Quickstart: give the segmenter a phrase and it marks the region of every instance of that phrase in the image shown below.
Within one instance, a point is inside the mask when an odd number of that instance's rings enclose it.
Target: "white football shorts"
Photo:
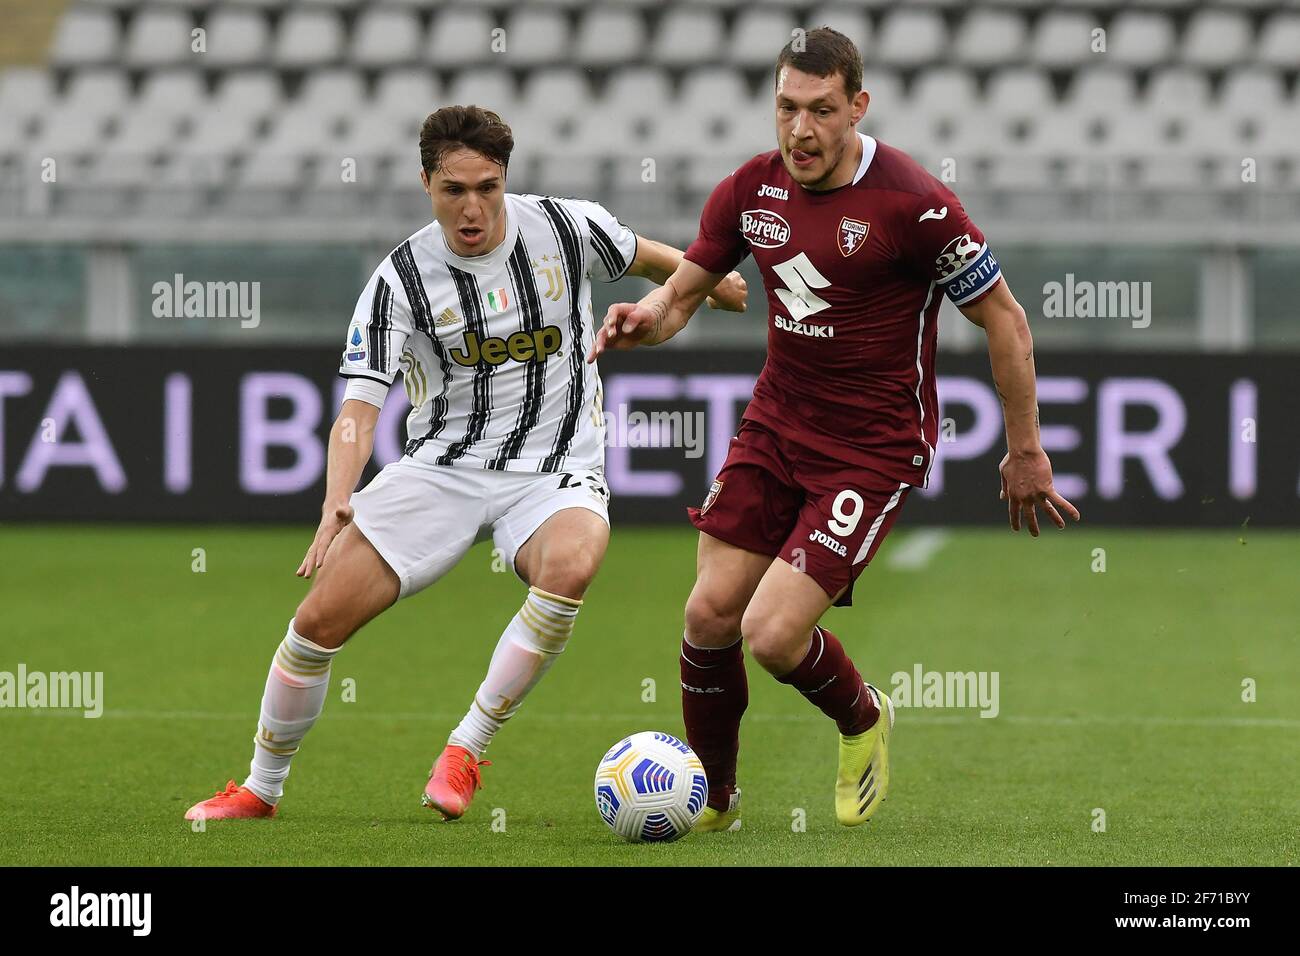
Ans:
[[[399,577],[401,584],[399,599],[414,594],[435,582],[457,564],[473,544],[490,536],[513,571],[518,550],[551,515],[569,508],[584,508],[600,516],[608,524],[608,489],[601,471],[577,470],[559,473],[514,472],[426,464],[405,456],[383,468],[366,487],[351,496],[355,524]]]

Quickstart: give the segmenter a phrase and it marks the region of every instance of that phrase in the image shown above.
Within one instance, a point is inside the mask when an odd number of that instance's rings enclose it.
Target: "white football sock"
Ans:
[[[283,794],[283,783],[289,772],[291,759],[297,751],[301,741],[321,713],[328,690],[331,662],[338,650],[321,647],[297,634],[291,619],[286,636],[278,648],[271,666],[262,700],[258,731],[254,739],[255,749],[245,786],[266,802],[275,804]]]
[[[564,650],[582,601],[553,594],[531,586],[529,596],[504,631],[494,652],[487,675],[477,692],[472,706],[449,738],[448,744],[463,747],[480,757],[497,731],[518,709],[522,701]]]

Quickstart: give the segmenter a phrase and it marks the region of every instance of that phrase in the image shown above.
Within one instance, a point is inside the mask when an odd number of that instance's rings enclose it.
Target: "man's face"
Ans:
[[[867,110],[869,96],[864,90],[851,99],[846,94],[843,78],[837,73],[822,77],[806,73],[786,64],[779,72],[776,87],[776,125],[779,149],[790,176],[803,187],[811,189],[823,189],[844,184],[835,180],[843,177],[846,160],[854,156],[855,127]]]
[[[485,254],[497,246],[505,238],[505,171],[499,164],[477,152],[464,147],[445,154],[441,168],[430,174],[421,170],[421,180],[432,201],[433,212],[442,228],[449,246],[456,255],[468,258]]]

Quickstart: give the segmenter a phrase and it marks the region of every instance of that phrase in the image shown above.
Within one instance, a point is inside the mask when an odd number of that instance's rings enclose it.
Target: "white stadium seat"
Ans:
[[[117,18],[107,9],[75,8],[66,13],[59,21],[50,51],[50,61],[57,66],[97,65],[110,62],[117,56],[120,40]]]
[[[193,69],[180,68],[153,71],[145,76],[133,104],[134,109],[163,115],[190,116],[197,118],[204,112],[208,104],[208,96],[201,73]]]
[[[495,56],[491,51],[493,21],[489,14],[482,9],[450,8],[438,11],[431,24],[426,53],[427,61],[443,68],[470,65],[483,63]]]
[[[646,43],[644,18],[634,10],[592,6],[586,11],[579,24],[575,45],[575,60],[580,64],[598,66],[618,66],[641,57]]]
[[[9,67],[0,72],[0,116],[15,117],[24,122],[38,116],[50,114],[56,102],[56,93],[52,75],[46,70],[28,67]]]
[[[508,71],[488,68],[461,71],[451,81],[448,88],[446,105],[476,105],[498,112],[506,122],[510,122],[510,114],[517,101],[517,91],[514,81]]]
[[[1149,80],[1142,107],[1153,115],[1162,116],[1182,116],[1205,110],[1210,107],[1210,91],[1209,80],[1204,72],[1184,67],[1173,67],[1156,72]]]
[[[212,12],[207,21],[207,49],[202,62],[207,65],[223,68],[261,65],[265,62],[270,46],[270,31],[266,18],[254,9],[217,9]]]
[[[1171,58],[1174,47],[1174,33],[1172,21],[1161,13],[1124,11],[1117,15],[1107,37],[1107,57],[1121,64],[1142,67],[1158,64]]]
[[[976,107],[978,100],[977,88],[973,75],[961,68],[948,67],[924,72],[916,78],[908,104],[908,109],[931,115],[949,115],[969,112]]]
[[[884,16],[878,36],[876,51],[876,58],[881,64],[900,67],[916,67],[939,59],[946,49],[946,35],[943,21],[935,11],[923,9],[893,8]]]
[[[725,60],[743,68],[771,67],[783,47],[790,42],[797,25],[793,17],[784,11],[779,10],[750,7],[739,14],[730,35],[725,43]],[[703,61],[700,65],[724,58],[716,56]]]
[[[986,108],[993,115],[1011,118],[1036,118],[1056,107],[1050,79],[1046,72],[1032,68],[1011,68],[996,73],[990,78],[985,99]]]
[[[590,81],[585,73],[573,67],[555,67],[538,71],[529,76],[520,105],[520,113],[545,117],[569,117],[584,114],[592,108],[594,97]]]
[[[878,112],[882,113],[902,108],[905,93],[902,81],[898,74],[888,70],[866,67],[863,76],[863,87],[870,95],[868,110],[868,116]]]
[[[1254,116],[1280,112],[1285,108],[1286,92],[1281,74],[1273,70],[1251,67],[1244,67],[1228,73],[1224,79],[1217,104],[1220,109],[1232,114]]]
[[[1019,13],[1009,10],[989,10],[977,9],[966,15],[954,31],[954,55],[959,62],[978,67],[988,67],[1022,62],[1027,34],[1025,19]]]
[[[1300,13],[1284,13],[1278,12],[1266,19],[1260,30],[1258,51],[1257,55],[1259,62],[1282,69],[1294,70],[1300,61]]]
[[[570,45],[570,31],[564,16],[559,10],[538,10],[525,8],[512,13],[504,25],[506,49],[503,59],[508,64],[514,66],[537,66],[565,61]]]
[[[131,66],[149,68],[174,65],[195,60],[198,55],[192,50],[194,22],[190,13],[180,9],[144,9],[134,17],[127,32],[124,54],[125,62]]]
[[[1118,106],[1135,102],[1137,95],[1135,78],[1128,71],[1106,67],[1099,67],[1078,72],[1074,75],[1067,90],[1062,104],[1066,112],[1072,112],[1081,117],[1109,114]]]
[[[419,67],[407,67],[389,70],[380,75],[376,83],[372,106],[375,111],[395,116],[418,115],[422,118],[440,106],[440,86],[437,76],[430,69]]]
[[[274,61],[284,67],[310,67],[336,62],[342,57],[344,41],[343,26],[338,13],[331,9],[319,9],[312,7],[296,7],[287,11],[280,23],[275,45]]]
[[[834,5],[819,8],[803,18],[802,23],[808,29],[824,26],[829,26],[851,39],[858,48],[865,61],[871,56],[873,35],[870,19],[863,10],[849,6]]]
[[[724,58],[727,54],[722,23],[717,14],[709,10],[689,9],[675,6],[668,9],[661,21],[651,47],[651,58],[654,62],[670,66],[694,66]]]
[[[1037,22],[1029,48],[1031,61],[1035,64],[1058,69],[1081,66],[1091,61],[1104,59],[1103,55],[1093,52],[1093,31],[1100,26],[1100,20],[1085,11],[1060,11],[1052,10],[1045,13]]]
[[[1221,68],[1248,59],[1252,51],[1252,33],[1249,20],[1240,13],[1218,10],[1200,10],[1195,13],[1189,22],[1182,45],[1183,59],[1188,63],[1212,69]]]
[[[112,68],[94,68],[79,70],[71,79],[58,106],[58,112],[98,117],[122,113],[130,104],[130,88],[127,76],[123,71]]]
[[[599,101],[599,110],[608,115],[624,115],[637,119],[654,117],[662,110],[661,104],[672,100],[672,88],[666,72],[654,67],[634,67],[616,72],[608,81]]]
[[[305,78],[294,105],[331,117],[347,117],[364,110],[366,98],[365,85],[362,75],[347,68],[332,68],[312,72]]]
[[[353,30],[349,59],[361,66],[383,68],[416,61],[420,55],[423,37],[421,23],[416,11],[404,7],[368,7],[361,11]]]

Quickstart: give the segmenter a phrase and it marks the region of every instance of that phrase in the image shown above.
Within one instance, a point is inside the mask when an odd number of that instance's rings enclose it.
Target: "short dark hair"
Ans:
[[[862,88],[863,62],[860,53],[851,39],[830,27],[823,26],[794,37],[781,51],[777,59],[774,71],[774,84],[779,81],[781,69],[787,65],[806,73],[821,77],[831,76],[837,73],[842,77],[847,97],[852,100]],[[800,45],[801,50],[795,51],[796,43]]]
[[[496,112],[473,105],[465,106],[454,105],[441,108],[429,115],[422,124],[419,142],[422,166],[429,176],[440,169],[447,154],[461,148],[473,150],[506,169],[514,144],[512,131]]]

